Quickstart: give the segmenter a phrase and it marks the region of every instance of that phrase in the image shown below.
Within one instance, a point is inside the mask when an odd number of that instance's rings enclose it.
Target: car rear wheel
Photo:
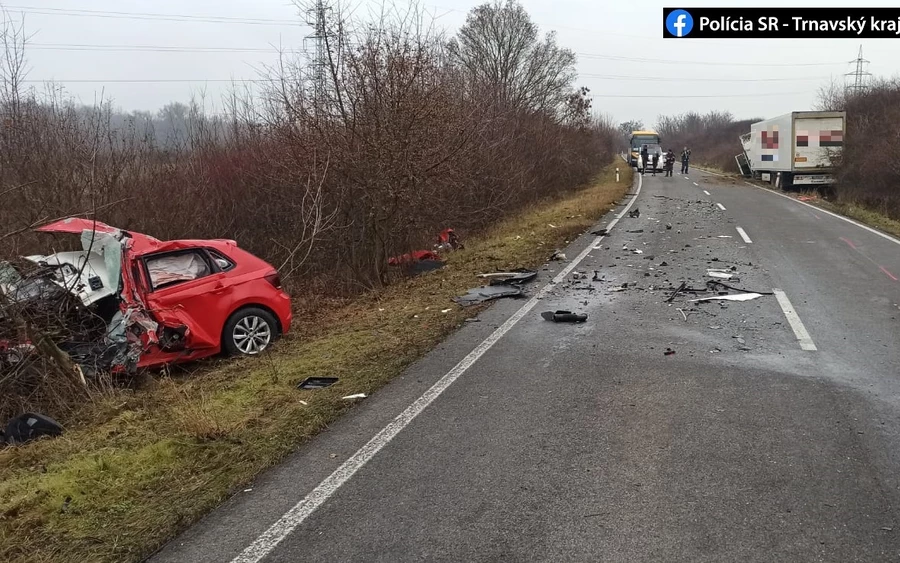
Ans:
[[[225,326],[223,333],[223,348],[230,355],[257,355],[266,349],[277,337],[277,322],[273,315],[267,311],[256,307],[249,307],[238,311],[231,316]]]

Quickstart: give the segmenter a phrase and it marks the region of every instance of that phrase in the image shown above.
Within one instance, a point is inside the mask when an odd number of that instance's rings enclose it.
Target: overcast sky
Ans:
[[[310,30],[290,0],[5,0],[6,10],[17,19],[24,11],[27,30],[32,36],[28,53],[31,81],[55,80],[83,103],[93,103],[100,91],[124,110],[154,110],[171,101],[187,101],[193,92],[204,90],[214,102],[229,85],[218,80],[258,78],[257,69],[276,60],[273,44],[302,50]],[[579,83],[590,88],[595,108],[620,120],[639,119],[652,126],[659,114],[717,110],[730,111],[737,117],[768,117],[791,111],[809,109],[815,103],[817,89],[832,78],[843,82],[861,43],[857,40],[697,40],[661,38],[662,7],[670,2],[627,2],[559,0],[525,0],[521,2],[544,31],[556,30],[559,43],[578,52]],[[862,41],[864,57],[872,61],[867,70],[880,76],[900,76],[900,39]],[[438,17],[437,23],[451,32],[463,24],[466,12],[479,3],[473,0],[424,0],[423,5]],[[782,2],[708,2],[693,0],[691,6],[780,6]],[[792,0],[791,6],[839,7],[849,2]],[[355,0],[358,14],[381,3],[373,0]],[[653,58],[655,62],[631,62],[618,57]],[[867,2],[869,6],[895,6],[895,1]],[[172,15],[168,20],[135,13]],[[154,50],[121,50],[138,45]],[[161,82],[132,83],[128,80],[152,80]]]

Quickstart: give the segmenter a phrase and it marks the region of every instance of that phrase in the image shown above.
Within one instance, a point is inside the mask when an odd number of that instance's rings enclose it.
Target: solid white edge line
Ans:
[[[900,239],[898,239],[847,217],[798,200],[794,198],[754,184],[746,181],[745,184],[760,190],[785,198],[798,204],[803,205],[854,225],[879,236],[896,244],[900,244]]]
[[[785,292],[780,289],[773,289],[776,298],[799,343],[802,350],[811,351],[816,351],[817,349],[804,325],[792,305]]]
[[[741,227],[737,226],[736,229],[739,234],[746,244],[751,244],[752,242],[745,230]]]
[[[726,208],[720,203],[716,203],[716,204],[722,211],[726,211]]]
[[[707,196],[711,195],[710,192],[706,191],[708,190],[703,190],[705,195],[709,195]]]
[[[357,451],[238,555],[231,563],[257,563],[269,554],[319,507],[323,504],[347,481],[435,400],[529,312],[554,286],[562,281],[594,248],[604,237],[598,236],[565,268],[524,305],[422,395]],[[625,208],[606,226],[610,231],[630,209],[640,193],[643,179],[638,174],[638,184],[635,194]]]

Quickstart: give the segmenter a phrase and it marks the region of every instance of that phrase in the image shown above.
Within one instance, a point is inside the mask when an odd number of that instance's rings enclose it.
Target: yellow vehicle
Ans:
[[[639,162],[640,152],[642,145],[660,145],[660,136],[655,131],[643,130],[632,131],[630,138],[630,155],[629,162],[632,167],[637,167]]]

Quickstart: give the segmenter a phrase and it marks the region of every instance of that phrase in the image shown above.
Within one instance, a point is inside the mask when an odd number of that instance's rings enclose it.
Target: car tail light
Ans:
[[[265,279],[277,289],[281,289],[282,286],[279,273],[277,271],[273,271],[273,272],[266,275]]]

